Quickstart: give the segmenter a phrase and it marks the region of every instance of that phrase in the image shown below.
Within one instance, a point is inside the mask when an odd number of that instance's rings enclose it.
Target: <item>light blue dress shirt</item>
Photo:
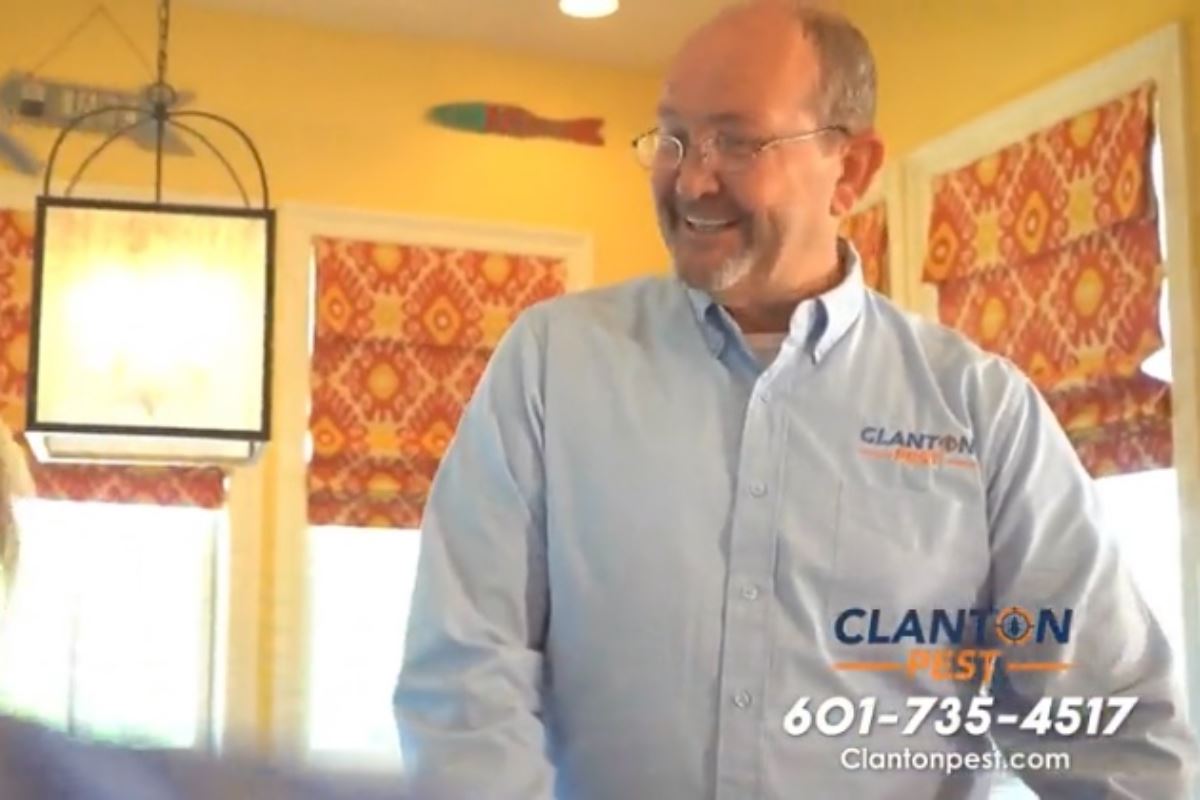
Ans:
[[[1068,671],[996,675],[996,708],[1024,714],[1042,696],[1136,695],[1140,702],[1117,736],[1052,738],[993,725],[994,738],[1007,751],[1068,751],[1071,771],[1028,772],[1024,779],[1048,797],[1178,797],[1191,766],[1192,748],[1169,646],[1100,528],[1091,484],[1056,421],[1031,384],[1010,364],[865,289],[857,256],[843,244],[844,281],[798,306],[778,356],[763,368],[724,309],[672,277],[653,277],[544,302],[521,315],[492,358],[436,478],[423,521],[422,551],[395,707],[416,796],[478,800],[754,800],[984,797],[991,778],[984,771],[868,771],[846,767],[846,750],[981,753],[992,749],[985,736],[939,736],[928,722],[909,737],[896,725],[833,736],[788,734],[782,720],[799,698],[876,698],[881,711],[902,712],[910,696],[972,697],[978,683],[938,680],[926,673],[844,671],[835,662],[904,660],[908,646],[839,640],[834,622],[844,609],[878,610],[886,636],[907,609],[1072,608],[1070,640],[1025,646],[1022,659],[1071,662]]]

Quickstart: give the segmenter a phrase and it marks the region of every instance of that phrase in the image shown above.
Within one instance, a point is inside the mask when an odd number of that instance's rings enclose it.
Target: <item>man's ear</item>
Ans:
[[[842,173],[835,186],[830,205],[830,212],[833,216],[840,217],[847,215],[868,190],[882,166],[884,157],[884,145],[874,129],[851,137],[843,146],[842,159]]]

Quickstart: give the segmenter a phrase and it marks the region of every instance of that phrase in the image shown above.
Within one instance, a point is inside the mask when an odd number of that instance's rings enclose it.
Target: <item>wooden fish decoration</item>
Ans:
[[[150,105],[144,93],[49,80],[17,72],[10,72],[0,84],[0,114],[10,122],[62,129],[80,114],[102,107],[120,105],[149,109]],[[0,157],[18,171],[31,175],[41,170],[34,154],[11,134],[0,131]],[[134,112],[121,111],[96,115],[82,122],[74,131],[102,135],[108,135],[133,123],[137,117]],[[144,149],[153,150],[156,145],[156,133],[154,121],[148,117],[125,132],[125,136]],[[178,132],[168,128],[164,131],[163,148],[165,153],[190,156],[193,152]],[[181,105],[192,99],[188,93],[178,93],[175,105]]]
[[[602,132],[603,120],[598,118],[585,118],[561,120],[547,119],[519,106],[481,102],[462,102],[439,105],[430,109],[427,116],[430,121],[447,128],[464,131],[497,134],[521,138],[553,138],[587,145],[602,146],[604,142]]]

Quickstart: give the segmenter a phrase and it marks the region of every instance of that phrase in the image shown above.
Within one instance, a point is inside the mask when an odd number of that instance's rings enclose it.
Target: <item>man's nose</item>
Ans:
[[[717,173],[713,166],[714,161],[708,147],[700,142],[685,151],[677,170],[675,185],[676,196],[687,198],[694,198],[717,192],[720,187]]]

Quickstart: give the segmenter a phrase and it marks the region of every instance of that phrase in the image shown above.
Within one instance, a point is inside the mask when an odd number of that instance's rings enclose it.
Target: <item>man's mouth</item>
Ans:
[[[682,215],[682,220],[687,230],[699,233],[715,233],[735,227],[739,224],[738,218],[692,215]]]

